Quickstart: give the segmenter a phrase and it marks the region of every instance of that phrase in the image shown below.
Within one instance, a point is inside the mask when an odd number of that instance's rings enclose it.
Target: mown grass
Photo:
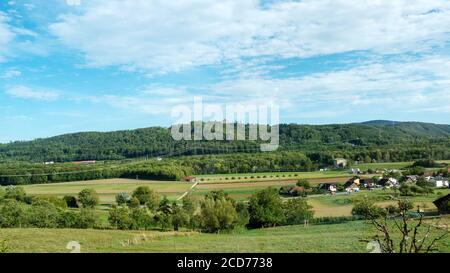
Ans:
[[[154,190],[162,195],[166,195],[170,199],[174,200],[188,190],[193,185],[185,182],[161,181],[152,181],[123,179],[107,179],[105,180],[59,183],[29,185],[23,186],[27,194],[32,195],[52,195],[60,197],[67,195],[77,195],[82,190],[86,188],[91,188],[97,191],[99,195],[101,204],[111,204],[115,202],[115,196],[117,193],[124,192],[130,193],[138,187],[141,186],[147,186]]]

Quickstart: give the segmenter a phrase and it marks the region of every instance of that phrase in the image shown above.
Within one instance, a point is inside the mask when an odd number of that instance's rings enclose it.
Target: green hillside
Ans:
[[[258,142],[244,141],[173,141],[170,128],[153,127],[143,129],[109,132],[88,132],[63,135],[50,138],[4,144],[0,145],[0,160],[55,161],[94,160],[110,160],[162,155],[183,155],[246,152],[255,152],[259,147]],[[357,147],[385,147],[391,145],[426,145],[436,143],[448,143],[450,138],[450,125],[442,125],[426,123],[409,122],[372,121],[358,124],[307,125],[289,124],[280,124],[280,150],[314,151],[319,150],[344,150]]]

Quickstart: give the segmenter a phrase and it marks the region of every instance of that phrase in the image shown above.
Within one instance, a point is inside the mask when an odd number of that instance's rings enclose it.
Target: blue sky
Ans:
[[[192,103],[194,96],[201,96],[206,103],[223,104],[227,103],[262,104],[271,101],[280,105],[280,120],[284,123],[304,123],[315,124],[356,122],[377,119],[450,123],[450,0],[393,1],[329,0],[280,1],[232,0],[155,1],[151,0],[0,0],[0,142],[31,139],[81,131],[104,131],[155,126],[168,126],[174,121],[169,114],[175,105]]]

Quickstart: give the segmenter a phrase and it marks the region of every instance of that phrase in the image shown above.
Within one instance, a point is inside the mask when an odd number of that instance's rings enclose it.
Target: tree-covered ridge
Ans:
[[[80,160],[116,160],[139,157],[163,155],[180,155],[215,154],[245,152],[255,152],[260,148],[257,141],[174,141],[171,136],[171,128],[153,127],[144,129],[110,132],[89,132],[63,135],[50,138],[4,144],[0,145],[0,160],[18,160],[39,162],[46,161],[64,162]],[[311,125],[280,124],[280,150],[314,151],[327,150],[344,150],[368,147],[381,147],[385,148],[401,144],[411,146],[441,145],[448,148],[450,140],[450,125],[443,125],[413,122],[400,122],[375,121],[358,124]]]

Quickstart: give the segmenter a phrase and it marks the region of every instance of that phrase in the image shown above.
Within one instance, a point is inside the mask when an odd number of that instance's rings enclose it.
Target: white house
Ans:
[[[448,178],[441,177],[440,175],[429,180],[429,182],[433,184],[433,186],[438,188],[449,187],[449,182]]]

